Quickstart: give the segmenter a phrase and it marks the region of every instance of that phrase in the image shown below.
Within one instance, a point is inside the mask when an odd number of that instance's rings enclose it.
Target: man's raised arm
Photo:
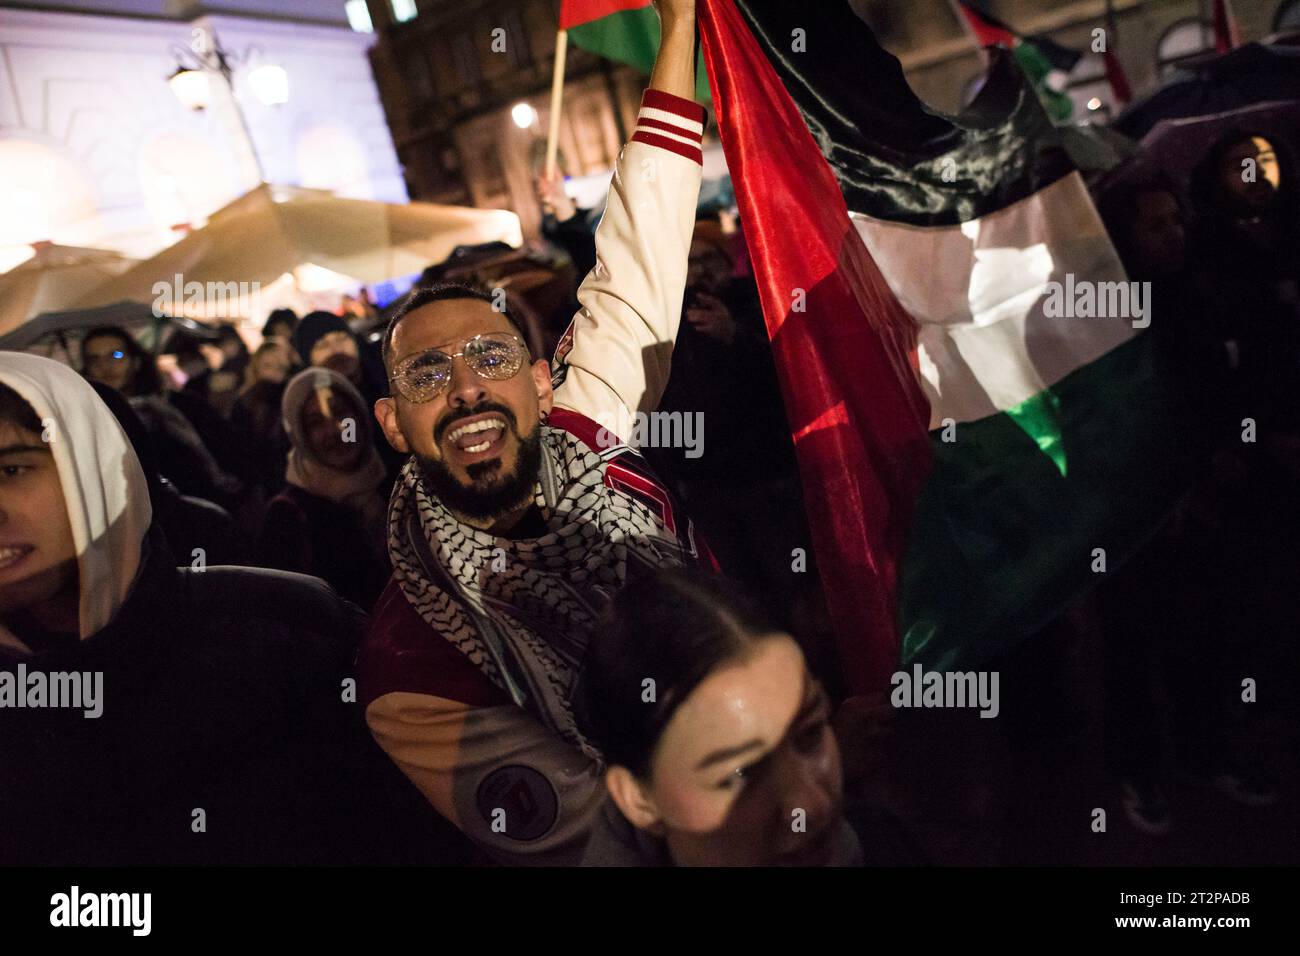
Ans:
[[[577,293],[582,307],[555,351],[556,403],[599,421],[620,437],[627,412],[649,412],[657,407],[669,374],[673,344],[679,326],[689,251],[701,177],[701,140],[707,111],[691,100],[695,81],[695,0],[655,0],[662,24],[662,40],[650,85],[643,98],[634,135],[619,156],[605,212],[596,233],[597,262]]]

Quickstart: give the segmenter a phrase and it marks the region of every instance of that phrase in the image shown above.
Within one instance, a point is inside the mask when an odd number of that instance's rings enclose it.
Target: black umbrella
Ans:
[[[155,343],[165,328],[174,328],[206,341],[217,341],[221,337],[218,331],[186,317],[156,316],[151,306],[132,302],[123,302],[98,308],[42,313],[0,338],[0,349],[18,351],[29,349],[48,338],[54,338],[66,345],[70,333],[84,332],[99,326],[116,326],[128,329],[153,329]]]
[[[1249,108],[1193,118],[1160,121],[1142,141],[1150,161],[1168,176],[1185,197],[1190,197],[1192,179],[1196,169],[1205,158],[1208,149],[1232,131],[1264,136],[1278,145],[1286,144],[1294,154],[1300,147],[1300,101],[1262,103]]]
[[[1113,125],[1132,139],[1142,139],[1159,121],[1223,113],[1270,101],[1300,100],[1300,49],[1251,43],[1224,54],[1198,60],[1181,70],[1171,82],[1126,108]]]

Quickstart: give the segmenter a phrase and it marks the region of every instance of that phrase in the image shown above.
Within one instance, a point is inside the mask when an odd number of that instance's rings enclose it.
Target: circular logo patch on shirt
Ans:
[[[542,773],[527,765],[509,765],[493,771],[483,779],[477,790],[476,801],[480,813],[491,830],[518,841],[531,841],[544,836],[554,825],[558,817],[559,801],[555,789]]]

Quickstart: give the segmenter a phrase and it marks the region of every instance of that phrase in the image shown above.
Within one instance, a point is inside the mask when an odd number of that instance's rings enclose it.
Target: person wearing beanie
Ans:
[[[308,368],[326,368],[345,378],[360,394],[365,403],[366,417],[376,401],[387,395],[387,377],[377,348],[366,347],[351,330],[345,318],[325,311],[314,311],[303,317],[293,333],[292,346]],[[375,429],[372,445],[380,456],[390,487],[406,457],[396,453]]]
[[[346,377],[355,385],[360,386],[362,371],[360,347],[347,322],[340,316],[324,311],[316,311],[308,314],[301,320],[292,335],[292,344],[304,363],[309,366],[328,368]]]
[[[263,338],[279,338],[287,345],[291,344],[292,338],[299,321],[297,314],[292,309],[284,308],[274,309],[263,324],[262,333]]]

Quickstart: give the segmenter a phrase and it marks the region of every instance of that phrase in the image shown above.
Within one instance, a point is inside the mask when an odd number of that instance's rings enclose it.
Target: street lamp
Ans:
[[[283,105],[289,99],[289,84],[288,75],[284,68],[274,64],[263,64],[250,71],[248,78],[249,84],[255,95],[264,105],[272,107]]]
[[[525,102],[520,102],[513,107],[511,113],[512,119],[516,126],[521,129],[527,129],[533,126],[538,119],[538,115],[535,109],[529,104]]]
[[[178,66],[176,70],[168,79],[169,86],[182,105],[193,111],[201,111],[209,105],[211,97],[211,90],[208,74],[202,71]]]
[[[265,181],[266,177],[242,108],[234,90],[233,75],[236,67],[249,65],[254,58],[262,55],[261,47],[251,46],[240,56],[223,49],[214,33],[202,26],[194,28],[189,46],[174,44],[171,50],[178,67],[168,78],[169,86],[181,104],[191,111],[204,111],[212,102],[212,91],[210,77],[215,74],[222,78],[230,92],[240,126],[249,145],[260,181]],[[248,82],[254,94],[265,106],[282,106],[289,99],[289,84],[287,72],[279,65],[262,63],[248,71]]]

